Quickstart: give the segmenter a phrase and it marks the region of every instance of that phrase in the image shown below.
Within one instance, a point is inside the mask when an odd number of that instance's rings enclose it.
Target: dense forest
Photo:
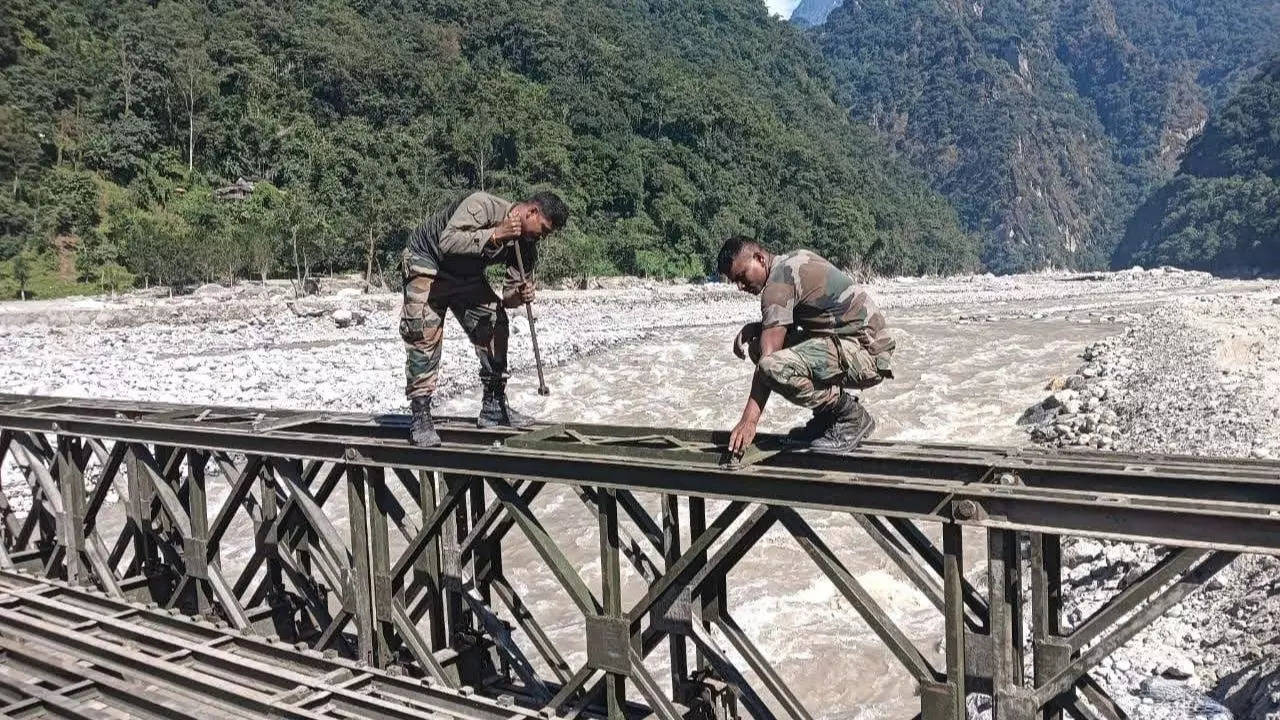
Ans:
[[[146,1],[30,0],[7,5],[0,29],[0,290],[6,296],[128,286],[393,268],[406,227],[466,189],[484,189],[516,197],[544,187],[562,193],[574,211],[572,223],[547,248],[543,277],[616,272],[656,276],[704,276],[722,235],[742,231],[780,248],[809,245],[847,265],[903,274],[976,268],[979,241],[961,227],[954,209],[860,124],[850,122],[826,61],[801,31],[769,16],[759,0],[548,0],[544,2],[415,0],[178,0]],[[246,198],[232,186],[241,177],[255,184]]]
[[[811,2],[812,8],[830,11],[825,23],[809,31],[832,65],[840,86],[850,94],[851,117],[872,128],[954,202],[967,228],[984,236],[983,262],[999,272],[1053,266],[1098,267],[1108,264],[1135,205],[1174,173],[1189,141],[1207,119],[1280,43],[1280,3],[1276,0],[1053,0],[1041,3],[998,0],[975,3],[950,0],[863,0],[831,8],[832,3]]]
[[[1228,274],[1280,273],[1280,56],[1270,61],[1252,81],[1245,85],[1190,146],[1176,177],[1151,195],[1133,216],[1117,255],[1117,264],[1174,265]]]

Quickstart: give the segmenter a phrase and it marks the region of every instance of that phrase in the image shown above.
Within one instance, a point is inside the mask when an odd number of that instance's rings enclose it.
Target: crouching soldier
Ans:
[[[725,241],[718,255],[718,271],[742,290],[761,297],[761,322],[746,324],[734,339],[733,350],[740,359],[749,354],[756,368],[748,401],[728,441],[730,452],[739,454],[753,441],[761,414],[772,391],[813,412],[807,424],[789,431],[788,443],[828,452],[845,452],[854,448],[873,431],[875,423],[856,397],[844,389],[867,389],[892,376],[891,360],[895,342],[886,332],[885,318],[863,288],[821,256],[804,249],[774,256],[751,239],[734,236]]]

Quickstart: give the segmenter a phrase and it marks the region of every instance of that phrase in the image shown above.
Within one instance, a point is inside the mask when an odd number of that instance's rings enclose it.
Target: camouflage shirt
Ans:
[[[407,247],[409,253],[423,265],[435,269],[437,279],[459,283],[483,281],[485,268],[490,265],[505,264],[507,269],[504,285],[509,290],[519,282],[519,273],[513,246],[492,240],[493,232],[509,212],[512,202],[483,192],[474,192],[455,200],[409,232]],[[521,238],[520,248],[525,270],[532,280],[537,259],[536,242]]]
[[[833,334],[858,339],[871,355],[877,356],[877,364],[888,370],[887,361],[895,346],[894,340],[886,331],[885,317],[864,289],[856,284],[852,278],[815,253],[802,249],[774,256],[761,296],[762,329],[783,326],[793,326],[803,331],[818,334]]]

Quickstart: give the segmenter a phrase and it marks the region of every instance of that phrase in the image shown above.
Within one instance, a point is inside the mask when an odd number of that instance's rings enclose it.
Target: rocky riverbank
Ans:
[[[1047,398],[1022,416],[1034,441],[1056,446],[1239,457],[1280,458],[1280,295],[1266,291],[1248,294],[1185,298],[1146,314],[1122,334],[1086,348],[1077,374],[1051,380]],[[1280,718],[1280,559],[1245,555],[1103,662],[1096,676],[1133,717],[1160,720],[1180,718]],[[1082,621],[1166,554],[1170,549],[1075,538],[1064,550],[1064,571],[1069,588],[1066,620],[1070,626]]]

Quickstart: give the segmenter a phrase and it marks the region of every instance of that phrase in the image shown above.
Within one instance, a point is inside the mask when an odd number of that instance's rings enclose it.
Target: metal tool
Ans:
[[[545,382],[543,368],[536,333],[534,317],[530,303],[525,303],[530,333],[537,370],[539,384],[538,395],[547,396],[551,393]],[[514,243],[517,265],[522,285],[528,282],[524,266],[518,238]]]

